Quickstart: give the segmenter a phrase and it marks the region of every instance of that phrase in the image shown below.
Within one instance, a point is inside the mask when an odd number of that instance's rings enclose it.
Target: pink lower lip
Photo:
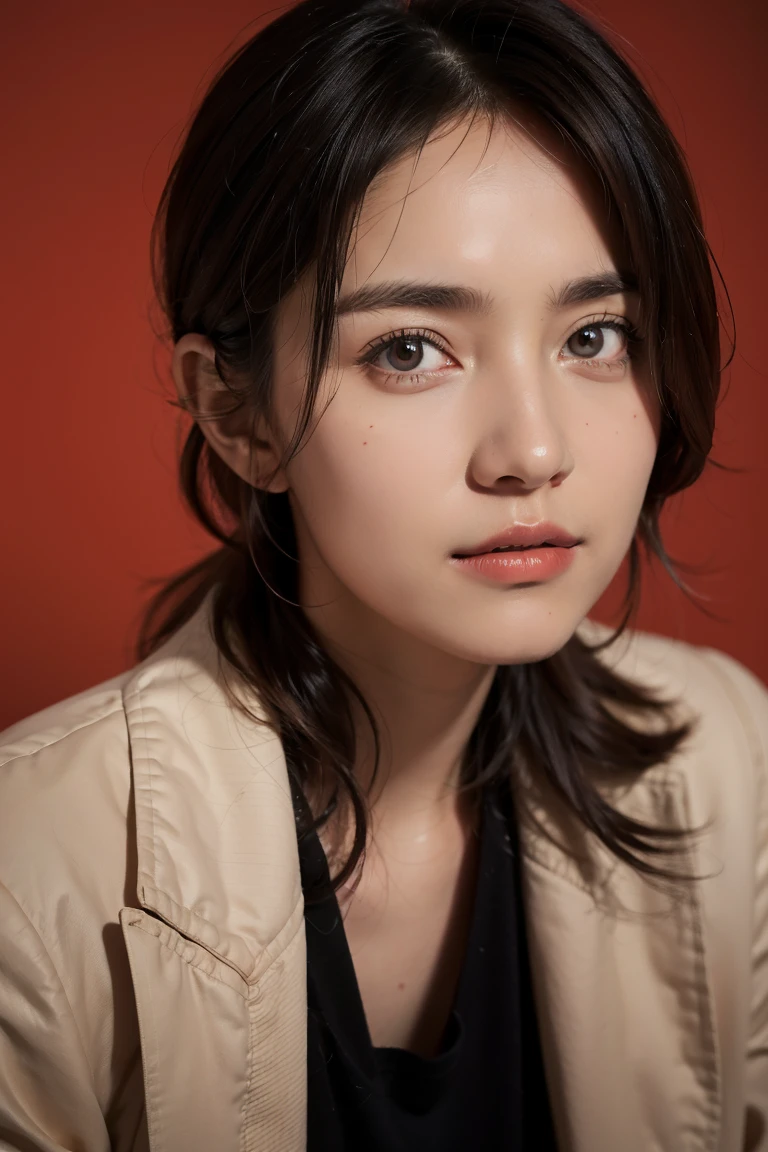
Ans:
[[[570,547],[542,547],[518,552],[484,553],[474,556],[452,559],[452,563],[469,573],[480,576],[497,583],[512,584],[537,581],[551,578],[565,571],[573,561],[577,545]]]

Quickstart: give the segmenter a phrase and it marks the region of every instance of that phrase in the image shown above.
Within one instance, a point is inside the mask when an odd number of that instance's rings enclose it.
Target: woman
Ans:
[[[185,495],[220,547],[157,594],[144,625],[136,668],[17,724],[2,737],[0,1139],[4,1148],[101,1150],[559,1149],[563,1152],[768,1150],[768,692],[752,672],[724,653],[625,628],[636,605],[640,541],[679,581],[658,535],[665,498],[693,484],[708,462],[719,383],[718,319],[707,245],[684,158],[637,78],[593,26],[558,0],[372,0],[362,5],[306,0],[256,34],[217,76],[187,132],[156,218],[158,291],[169,322],[178,402],[193,418],[180,464]],[[586,617],[629,552],[628,608],[616,633]]]

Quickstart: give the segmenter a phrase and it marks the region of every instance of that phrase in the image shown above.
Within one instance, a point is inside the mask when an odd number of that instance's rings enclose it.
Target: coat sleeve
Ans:
[[[90,1066],[72,1010],[54,965],[36,929],[8,889],[0,883],[0,1149],[22,1152],[109,1152],[110,1143],[105,1122],[96,1097]]]
[[[742,1152],[768,1152],[768,688],[746,666],[717,650],[706,649],[708,659],[714,659],[723,675],[728,677],[742,703],[741,713],[753,756],[755,789],[753,798],[755,806],[755,897],[753,910],[752,973],[749,1040],[745,1060],[745,1119]]]

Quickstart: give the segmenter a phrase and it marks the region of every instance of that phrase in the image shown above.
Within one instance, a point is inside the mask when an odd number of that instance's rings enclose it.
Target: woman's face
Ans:
[[[611,581],[631,543],[658,444],[658,409],[640,360],[626,360],[633,349],[618,324],[639,322],[638,299],[629,291],[566,304],[556,302],[568,282],[621,270],[621,252],[593,190],[548,139],[546,151],[513,125],[457,127],[384,172],[368,193],[352,243],[339,297],[406,282],[457,287],[485,302],[484,308],[450,307],[447,301],[364,305],[339,316],[338,345],[318,396],[316,428],[283,473],[294,515],[299,550],[301,602],[321,633],[360,653],[403,641],[484,665],[538,661],[560,650]],[[550,520],[581,541],[560,574],[499,581],[453,559],[517,523],[534,524]],[[285,442],[292,431],[307,372],[309,309],[305,279],[282,301],[276,324],[275,417]]]

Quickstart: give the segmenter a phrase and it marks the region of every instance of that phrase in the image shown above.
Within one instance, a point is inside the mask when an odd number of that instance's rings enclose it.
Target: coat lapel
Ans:
[[[646,1152],[685,1148],[686,1152],[712,1152],[718,1145],[721,1092],[712,989],[704,947],[703,912],[697,886],[643,881],[633,870],[586,840],[583,829],[551,799],[545,808],[532,805],[536,827],[524,817],[521,832],[524,901],[536,1006],[559,1146],[563,1152]],[[685,775],[665,765],[653,769],[623,796],[617,789],[611,802],[627,814],[653,825],[690,828]],[[563,839],[576,848],[577,860],[562,849]],[[699,862],[689,858],[684,869],[699,871]]]
[[[306,981],[303,907],[295,826],[286,765],[280,741],[269,728],[236,712],[227,698],[218,671],[216,650],[201,611],[128,679],[123,693],[130,740],[135,804],[138,908],[123,908],[120,918],[129,957],[139,1017],[149,1140],[152,1152],[249,1152],[300,1152],[305,1146]]]

